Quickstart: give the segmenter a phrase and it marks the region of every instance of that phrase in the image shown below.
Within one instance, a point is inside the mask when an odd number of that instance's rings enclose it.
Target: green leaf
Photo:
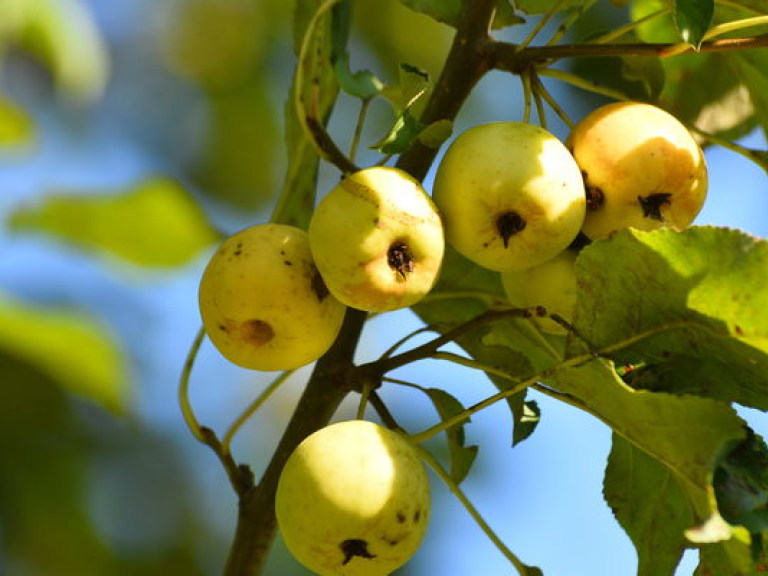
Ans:
[[[307,39],[309,48],[301,61],[297,62],[296,70],[285,107],[285,135],[288,163],[280,197],[271,217],[272,221],[293,225],[303,229],[307,229],[315,204],[319,159],[318,152],[304,128],[303,119],[299,118],[295,98],[298,84],[302,89],[297,96],[304,110],[311,108],[317,112],[319,122],[326,124],[338,96],[338,84],[331,57],[332,51],[331,15],[327,13],[320,18],[311,37],[306,39],[309,25],[321,3],[316,0],[299,0],[296,5],[293,33],[295,53],[299,56],[301,44]]]
[[[339,85],[344,92],[361,99],[368,100],[377,95],[382,89],[384,85],[373,73],[367,70],[352,72],[350,66],[350,57],[347,47],[351,23],[351,5],[349,0],[341,0],[333,7],[332,12],[331,32],[332,36],[332,52],[331,56]]]
[[[744,437],[743,423],[732,408],[720,402],[693,396],[675,396],[664,393],[632,390],[624,385],[609,361],[595,360],[579,367],[558,373],[546,382],[572,399],[613,429],[619,435],[673,472],[686,494],[693,522],[698,526],[708,523],[719,528],[714,531],[699,530],[696,541],[700,543],[725,541],[733,535],[733,529],[722,520],[717,509],[712,481],[715,468],[724,448]],[[689,539],[693,538],[695,525],[691,525],[686,533]]]
[[[638,556],[638,567],[637,576],[673,576],[687,544],[683,532],[695,523],[686,494],[672,470],[614,433],[604,480],[604,496],[621,526],[631,538]]]
[[[464,425],[470,421],[466,419],[464,423],[453,426],[445,431],[448,443],[450,459],[450,476],[455,483],[459,484],[466,478],[477,455],[478,446],[465,446],[465,440]],[[440,417],[444,421],[462,412],[464,408],[460,402],[453,396],[441,389],[435,388],[428,388],[426,392],[436,409]]]
[[[550,12],[560,4],[562,0],[515,0],[515,6],[521,11],[530,14],[542,14]],[[560,11],[563,11],[588,4],[594,0],[573,0],[559,7]]]
[[[126,371],[125,359],[113,339],[104,328],[84,315],[72,311],[35,308],[0,297],[0,350],[23,360],[69,392],[88,399],[114,412],[124,412],[130,392]]]
[[[469,320],[493,307],[507,305],[498,274],[478,266],[466,259],[449,246],[446,249],[441,276],[429,296],[412,309],[426,323],[443,332]],[[457,343],[479,361],[489,366],[502,369],[513,378],[521,378],[531,375],[532,368],[531,359],[544,363],[551,362],[553,352],[550,346],[528,320],[504,321],[459,339]],[[536,424],[538,415],[534,406],[525,402],[525,392],[508,397],[507,401],[514,424],[513,443],[520,442],[529,435]],[[509,379],[488,375],[491,382],[500,390],[507,389],[513,383]],[[529,357],[521,353],[522,349],[534,351]]]
[[[375,149],[385,154],[399,154],[408,149],[419,136],[425,128],[424,125],[414,118],[407,109],[399,114],[389,132],[379,141],[371,145],[371,149]]]
[[[764,90],[766,81],[765,58],[760,50],[747,50],[724,53],[698,53],[659,59],[659,64],[664,68],[665,85],[656,102],[686,123],[693,124],[703,131],[729,139],[736,139],[750,132],[758,122],[768,129],[768,105]],[[672,17],[652,18],[638,27],[636,31],[640,40],[646,42],[679,42],[679,36]],[[663,0],[634,0],[631,6],[631,19],[638,20],[667,6]],[[713,25],[755,15],[747,11],[736,10],[718,5],[714,16]],[[756,12],[762,14],[765,8],[761,5],[760,9],[755,8]],[[749,61],[743,61],[743,55],[747,55]],[[746,9],[748,3],[742,2]]]
[[[621,70],[624,77],[631,81],[636,81],[641,83],[645,92],[646,100],[651,101],[656,101],[659,97],[665,85],[665,72],[663,67],[659,58],[652,57],[632,56],[626,56],[622,58],[622,66]]]
[[[714,478],[715,492],[722,517],[731,524],[743,526],[755,535],[768,530],[768,450],[763,439],[748,430],[748,435],[744,440],[732,448],[719,464]]]
[[[496,0],[496,10],[492,24],[492,29],[496,30],[525,23],[524,19],[516,14],[513,4],[515,4],[509,0]]]
[[[41,0],[33,2],[23,2],[21,8],[18,33],[20,42],[23,47],[41,58],[51,69],[58,86],[67,95],[80,99],[92,99],[100,96],[105,88],[108,79],[110,62],[105,42],[88,8],[80,1]]]
[[[30,117],[12,101],[0,95],[0,151],[10,149],[29,146],[33,141],[35,134],[34,126]]]
[[[536,401],[524,401],[518,412],[515,412],[515,424],[513,434],[513,447],[530,437],[535,430],[541,418],[541,411]]]
[[[123,194],[95,195],[58,195],[46,197],[40,205],[20,208],[10,216],[11,229],[41,231],[85,248],[101,251],[135,264],[146,266],[176,266],[186,263],[219,239],[219,235],[212,229],[200,207],[186,191],[173,181],[161,178],[150,180]]]
[[[609,240],[594,243],[583,250],[576,264],[581,290],[573,323],[593,346],[600,348],[624,341],[632,343],[609,355],[620,366],[631,364],[643,366],[629,374],[627,380],[633,387],[682,394],[694,394],[765,410],[768,406],[768,292],[765,288],[765,276],[768,269],[768,241],[758,240],[737,230],[708,227],[693,227],[681,233],[666,229],[652,232],[622,231]]]
[[[462,0],[401,0],[401,2],[412,10],[426,14],[437,21],[455,27],[457,27],[461,19]],[[492,26],[493,29],[500,29],[509,26],[524,23],[523,19],[517,16],[513,7],[509,0],[496,0],[496,10]]]
[[[711,26],[714,14],[714,0],[674,0],[674,21],[681,39],[697,49],[699,48],[707,31]]]
[[[453,122],[444,118],[443,120],[439,120],[425,127],[417,136],[419,142],[428,147],[436,149],[440,147],[452,134],[453,128]]]
[[[462,4],[462,0],[401,0],[402,3],[413,10],[427,15],[437,21],[456,27],[460,19]]]

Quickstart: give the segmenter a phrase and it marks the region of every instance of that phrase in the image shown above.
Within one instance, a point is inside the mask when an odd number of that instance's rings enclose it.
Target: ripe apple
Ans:
[[[425,296],[436,282],[442,262],[444,247],[442,221],[433,203],[418,181],[399,169],[384,167],[371,167],[359,171],[345,178],[320,201],[312,217],[309,228],[310,247],[318,268],[332,294],[345,305],[366,311],[384,312],[410,306]]]
[[[556,314],[568,321],[572,320],[578,292],[575,270],[575,262],[578,254],[576,250],[568,248],[550,260],[531,268],[521,271],[506,271],[501,273],[503,288],[508,300],[513,306],[523,308],[543,306],[549,314]],[[554,334],[565,334],[567,329],[547,316],[533,320],[543,332]]]
[[[556,137],[542,128],[531,124],[516,122],[495,122],[475,126],[460,134],[448,148],[437,169],[433,189],[433,198],[444,219],[447,241],[466,257],[484,267],[495,271],[525,269],[546,261],[564,250],[575,238],[583,223],[585,212],[585,195],[581,173],[570,153]]]
[[[580,121],[571,132],[567,144],[583,174],[588,200],[583,232],[592,240],[603,238],[620,229],[629,227],[650,230],[666,226],[682,230],[689,226],[701,209],[706,197],[708,182],[707,167],[702,150],[687,128],[669,113],[653,105],[635,102],[616,102],[596,109]]]
[[[369,421],[353,420],[332,424],[316,432],[303,441],[289,458],[280,476],[276,496],[276,516],[283,539],[288,549],[298,561],[321,576],[386,576],[404,564],[417,550],[427,529],[430,507],[429,484],[425,469],[414,449],[397,433]]]
[[[199,306],[204,326],[210,340],[224,357],[242,367],[264,371],[294,369],[316,360],[329,348],[338,334],[346,308],[329,293],[313,261],[306,232],[293,226],[270,223],[247,228],[226,239],[211,258],[202,276],[199,291]]]

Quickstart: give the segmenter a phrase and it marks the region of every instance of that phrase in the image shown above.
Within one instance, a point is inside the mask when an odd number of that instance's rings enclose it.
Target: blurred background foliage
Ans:
[[[0,0],[0,386],[0,573],[15,576],[218,574],[233,530],[236,503],[215,460],[186,432],[176,405],[176,381],[189,344],[197,330],[196,283],[209,252],[220,237],[269,216],[287,163],[283,137],[283,114],[295,59],[292,37],[293,2],[271,0]],[[436,76],[451,39],[451,29],[407,8],[397,0],[357,1],[351,48],[352,69],[369,68],[387,82],[397,82],[399,63],[408,63]],[[264,376],[234,369],[204,346],[192,386],[205,423],[220,427],[230,421],[264,383]],[[301,387],[301,371],[260,417],[246,427],[235,449],[260,472]],[[462,122],[494,115],[520,119],[520,85],[494,73],[487,88],[469,100]],[[627,18],[630,8],[601,0],[573,30],[574,39],[591,35]],[[345,147],[353,131],[360,103],[341,95],[330,126]],[[382,139],[392,121],[392,107],[375,103],[362,137],[366,145]],[[305,574],[279,545],[271,561],[270,574]],[[560,94],[575,118],[600,99],[566,90]],[[620,61],[606,74],[605,62],[584,61],[576,69],[593,78],[617,78]],[[654,64],[642,68],[641,89],[654,91]],[[742,118],[723,128],[745,135],[755,124]],[[725,92],[745,89],[730,72],[723,70]],[[372,150],[362,147],[358,164],[379,159]],[[370,334],[364,345],[371,349],[388,344]],[[332,169],[322,168],[321,183],[338,177]]]

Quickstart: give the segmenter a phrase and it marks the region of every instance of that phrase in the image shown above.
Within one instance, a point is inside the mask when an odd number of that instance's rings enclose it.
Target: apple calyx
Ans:
[[[661,222],[665,220],[661,210],[662,206],[671,204],[672,193],[654,193],[647,196],[638,196],[637,198],[642,208],[644,217]]]
[[[368,551],[368,545],[367,541],[360,539],[346,539],[339,545],[344,555],[344,559],[341,565],[347,565],[354,557],[358,557],[366,559],[371,559],[376,558],[376,555],[372,554]]]
[[[402,281],[406,281],[408,275],[414,271],[414,257],[406,242],[399,240],[393,243],[389,248],[387,254],[387,263],[398,275]]]
[[[523,230],[526,226],[526,221],[517,211],[509,211],[500,215],[496,221],[496,227],[498,232],[502,239],[505,248],[508,248],[510,238]]]

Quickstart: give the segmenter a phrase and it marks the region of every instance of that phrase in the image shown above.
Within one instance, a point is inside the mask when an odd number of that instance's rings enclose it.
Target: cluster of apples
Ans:
[[[477,125],[460,134],[448,148],[436,171],[431,197],[411,175],[392,167],[369,167],[345,177],[317,204],[307,232],[292,226],[271,223],[255,225],[228,238],[210,260],[201,280],[199,296],[203,323],[212,342],[227,359],[243,367],[261,370],[293,369],[312,362],[326,352],[338,334],[347,306],[376,313],[412,306],[429,293],[439,276],[446,240],[462,255],[483,267],[500,273],[505,293],[514,307],[543,306],[551,313],[570,320],[577,292],[574,268],[579,235],[597,241],[627,226],[647,230],[668,226],[681,230],[689,226],[704,204],[708,183],[706,162],[702,150],[689,131],[676,118],[658,107],[638,102],[618,102],[596,109],[575,126],[565,144],[542,127],[520,122],[496,122]],[[546,317],[537,321],[543,331],[557,333],[564,329]]]
[[[689,130],[672,115],[653,105],[635,102],[617,102],[596,109],[577,124],[564,144],[544,129],[525,123],[503,122],[478,125],[459,135],[446,152],[436,174],[433,197],[444,219],[447,240],[463,255],[483,267],[499,272],[508,301],[516,307],[541,306],[567,320],[571,318],[577,295],[575,263],[579,247],[590,241],[603,239],[624,228],[650,230],[666,226],[681,230],[689,226],[702,208],[709,184],[704,154]],[[535,320],[544,332],[564,333],[562,325],[548,318]]]
[[[370,167],[347,176],[322,199],[312,216],[308,232],[292,226],[272,223],[256,225],[229,237],[213,255],[201,279],[199,298],[204,326],[212,342],[227,359],[243,367],[261,370],[289,370],[312,362],[325,353],[337,337],[347,307],[378,313],[412,306],[430,293],[440,274],[446,241],[467,259],[499,273],[511,306],[541,306],[569,320],[578,293],[574,268],[580,236],[600,240],[623,228],[653,229],[668,225],[679,230],[689,226],[703,205],[707,189],[707,170],[702,150],[686,128],[671,115],[654,106],[638,103],[615,103],[597,109],[576,125],[565,144],[543,128],[519,121],[481,124],[461,133],[448,148],[436,172],[431,198],[414,178],[396,168]],[[276,497],[276,516],[286,546],[300,562],[322,576],[387,576],[415,553],[426,531],[430,505],[427,475],[415,449],[398,433],[362,419],[329,425],[309,436],[290,456],[280,477]],[[558,333],[560,324],[542,318],[541,330]]]

